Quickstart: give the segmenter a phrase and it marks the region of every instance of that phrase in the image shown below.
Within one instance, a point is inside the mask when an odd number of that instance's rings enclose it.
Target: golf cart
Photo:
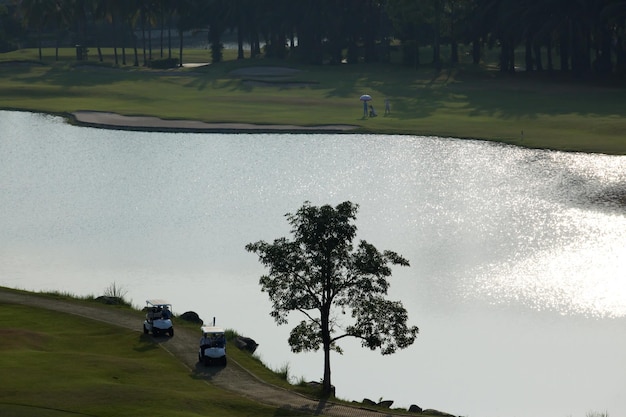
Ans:
[[[171,304],[164,300],[153,299],[146,301],[146,318],[143,324],[143,328],[144,334],[152,333],[153,336],[159,336],[163,334],[166,334],[173,338],[174,332],[171,317],[172,317],[171,308]]]
[[[215,320],[213,326],[201,326],[202,336],[200,341],[200,345],[198,357],[200,362],[207,366],[211,365],[213,363],[217,363],[225,366],[227,362],[226,353],[226,340],[224,330],[223,328],[215,326]]]

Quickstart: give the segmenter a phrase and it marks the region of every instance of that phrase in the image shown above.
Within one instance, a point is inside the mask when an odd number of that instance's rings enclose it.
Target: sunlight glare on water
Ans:
[[[532,213],[525,213],[525,220],[518,225],[517,235],[525,237],[519,243],[519,247],[510,258],[498,263],[480,265],[474,278],[463,287],[467,297],[477,296],[491,299],[493,303],[519,302],[537,310],[549,309],[565,314],[577,314],[594,317],[626,317],[626,311],[626,220],[625,216],[626,176],[619,158],[597,157],[553,153],[540,168],[545,177],[538,177],[549,185],[557,197],[547,211],[540,206],[528,205]],[[559,244],[543,245],[545,233],[550,234]],[[566,171],[555,174],[555,162],[559,161]],[[536,222],[539,217],[545,221]]]

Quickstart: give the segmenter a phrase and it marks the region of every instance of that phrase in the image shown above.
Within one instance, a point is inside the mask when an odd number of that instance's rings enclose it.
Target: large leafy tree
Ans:
[[[412,345],[418,333],[418,327],[407,325],[408,317],[407,311],[399,301],[390,301],[385,298],[389,287],[388,279],[391,275],[390,265],[409,266],[409,262],[399,254],[388,250],[381,252],[362,239],[355,248],[353,244],[357,229],[354,223],[359,206],[348,201],[334,207],[327,205],[316,207],[307,202],[294,214],[287,213],[287,218],[292,227],[293,240],[280,238],[271,243],[260,241],[248,244],[245,249],[258,255],[260,262],[269,269],[269,273],[259,278],[262,291],[267,293],[272,303],[271,315],[279,325],[287,324],[289,313],[300,312],[305,318],[291,330],[288,342],[293,352],[316,351],[322,348],[324,353],[323,392],[331,395],[331,379],[330,356],[331,349],[341,354],[337,341],[348,336],[360,339],[363,346],[374,350],[379,349],[384,356]]]

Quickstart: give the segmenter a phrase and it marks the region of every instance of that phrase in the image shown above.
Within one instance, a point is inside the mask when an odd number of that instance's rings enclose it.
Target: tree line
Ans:
[[[222,60],[223,37],[227,34],[235,34],[239,58],[263,56],[280,59],[293,59],[310,64],[331,64],[367,62],[389,62],[392,50],[397,48],[403,65],[417,67],[426,64],[439,68],[459,63],[459,45],[467,46],[473,62],[479,64],[487,49],[498,51],[500,71],[511,72],[522,66],[527,71],[557,70],[579,74],[625,74],[626,70],[626,0],[0,0],[0,49],[5,51],[25,45],[40,47],[44,41],[60,46],[87,45],[98,50],[101,59],[100,46],[114,47],[116,64],[126,64],[126,49],[132,49],[133,65],[145,65],[155,58],[171,57],[177,47],[182,62],[183,33],[206,31],[213,63]],[[420,50],[427,47],[433,53],[429,62],[420,62]],[[522,58],[516,58],[515,51],[523,51]],[[179,45],[171,45],[174,36]],[[152,51],[158,45],[158,53]]]

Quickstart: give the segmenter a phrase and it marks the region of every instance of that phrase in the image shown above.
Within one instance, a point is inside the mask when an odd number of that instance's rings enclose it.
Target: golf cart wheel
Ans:
[[[168,331],[169,336],[172,337],[174,336],[174,329],[172,328],[171,327]]]
[[[159,329],[153,327],[152,333],[155,337],[159,336],[160,332]]]
[[[148,334],[149,332],[146,326],[145,327],[145,323],[143,326],[143,330],[144,334]]]

